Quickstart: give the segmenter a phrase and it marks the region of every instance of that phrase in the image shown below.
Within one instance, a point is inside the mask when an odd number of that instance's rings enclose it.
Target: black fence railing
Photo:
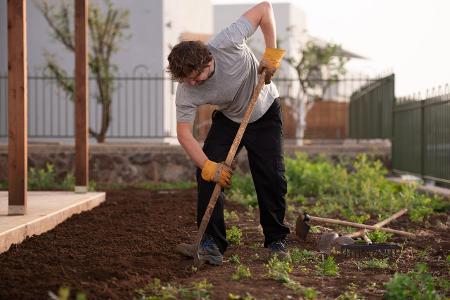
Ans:
[[[353,94],[350,104],[350,137],[360,139],[389,138],[392,144],[392,167],[394,172],[414,174],[424,179],[450,186],[450,91],[448,87],[429,93],[423,98],[417,96],[395,99],[394,94],[394,76],[392,75],[362,88]]]
[[[112,78],[113,89],[111,101],[111,121],[106,136],[110,138],[161,138],[174,136],[175,130],[175,111],[174,106],[175,84],[167,78],[162,76],[125,76]],[[44,76],[29,76],[28,81],[28,136],[39,138],[70,138],[74,136],[74,104],[71,98],[58,84],[54,77]],[[98,89],[94,78],[89,78],[89,122],[91,130],[98,132],[101,127],[103,106],[97,101]],[[8,78],[0,75],[0,136],[5,137],[7,133],[8,116],[7,111],[7,84]],[[67,79],[73,82],[73,77]]]
[[[395,99],[395,77],[393,74],[386,77],[370,82],[351,95],[349,111],[350,124],[349,137],[356,139],[390,139],[392,136],[392,112]]]
[[[150,76],[146,73],[135,72],[132,76],[119,76],[112,79],[111,121],[105,138],[131,139],[176,137],[176,123],[175,102],[176,84],[163,74],[155,76]],[[42,74],[28,76],[28,137],[33,138],[74,138],[74,104],[70,97],[58,84],[56,78]],[[363,85],[368,83],[372,79],[361,76],[352,78],[345,78],[337,81],[321,80],[316,80],[318,92],[326,86],[326,90],[322,93],[322,100],[343,103],[348,103],[351,94]],[[324,113],[317,111],[311,119],[311,126],[316,126],[309,132],[317,132],[308,138],[323,137],[316,131],[330,130],[332,138],[341,139],[347,137],[347,110],[346,105],[344,110],[340,107],[334,111]],[[102,105],[97,101],[98,90],[95,78],[89,78],[89,123],[92,130],[96,132],[100,130],[102,119]],[[0,76],[0,137],[6,137],[8,124],[7,101],[7,94],[8,80],[7,76]],[[282,99],[296,98],[300,87],[298,80],[290,78],[274,78]],[[295,120],[285,120],[291,131],[295,130]],[[294,138],[296,133],[292,133],[287,137]],[[69,82],[74,79],[68,78]]]

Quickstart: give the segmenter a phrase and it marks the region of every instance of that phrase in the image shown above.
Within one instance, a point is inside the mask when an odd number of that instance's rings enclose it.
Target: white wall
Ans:
[[[155,75],[168,77],[165,72],[167,65],[167,58],[171,47],[177,43],[181,32],[186,31],[211,34],[213,30],[212,17],[212,6],[210,0],[111,0],[116,7],[125,8],[130,11],[129,20],[131,38],[123,42],[118,53],[113,56],[112,60],[118,67],[118,71],[120,75],[136,76]],[[130,134],[159,136],[164,135],[175,135],[174,89],[171,83],[161,81],[153,83],[148,91],[140,94],[139,82],[128,87],[138,89],[135,95],[129,91],[113,96],[113,110],[121,113],[113,118],[110,129],[126,136]],[[28,60],[29,75],[42,74],[45,64],[44,52],[54,53],[60,65],[66,69],[70,75],[73,71],[74,56],[50,36],[50,29],[35,3],[43,0],[27,0]],[[52,127],[53,121],[63,116],[73,117],[73,108],[71,104],[66,105],[61,109],[50,111],[49,106],[54,106],[60,96],[51,91],[46,94],[42,91],[36,92],[29,86],[30,99],[36,99],[34,93],[38,94],[43,104],[30,103],[30,134],[41,132],[46,128]],[[0,0],[0,74],[7,74],[7,0]],[[6,111],[1,109],[6,107],[5,88],[0,85],[0,121],[6,120]],[[48,108],[44,121],[42,116],[43,112],[39,112],[39,120],[34,120],[32,114],[42,106]],[[73,122],[69,119],[59,130],[64,133],[73,131]],[[91,109],[91,124],[99,121],[99,113]],[[127,120],[127,129],[119,130],[119,119],[122,124]],[[132,129],[141,125],[146,129],[136,133]],[[5,132],[5,125],[0,122],[0,135]],[[58,0],[47,0],[52,4],[58,3]],[[139,94],[141,98],[137,100],[132,97]],[[96,3],[103,3],[99,0],[91,0]],[[53,93],[50,98],[48,93]]]
[[[279,43],[278,47],[286,49],[286,57],[291,57],[298,58],[301,45],[305,43],[306,39],[305,30],[306,32],[306,18],[302,9],[293,3],[272,3],[275,19],[277,31],[277,39]],[[254,4],[222,4],[218,5],[214,5],[214,32],[217,33],[222,29],[230,24],[237,19]],[[265,47],[263,35],[259,28],[256,33],[249,39],[248,44],[254,50],[256,57],[260,58]],[[299,89],[299,85],[296,81],[288,82],[285,81],[276,83],[281,96],[288,96],[295,97]],[[279,77],[290,78],[297,78],[295,70],[285,62],[283,62],[280,69],[277,73]]]

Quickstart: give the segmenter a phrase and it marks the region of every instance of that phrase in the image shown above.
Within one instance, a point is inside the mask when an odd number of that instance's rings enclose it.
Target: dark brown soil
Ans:
[[[238,254],[242,262],[250,268],[253,277],[236,281],[230,279],[237,266],[227,261],[220,267],[207,266],[195,272],[192,268],[191,260],[182,257],[172,251],[177,243],[192,241],[195,235],[195,191],[152,191],[131,189],[108,191],[106,202],[94,210],[74,216],[48,233],[30,238],[0,255],[0,299],[48,299],[48,291],[56,293],[61,286],[70,287],[72,291],[82,291],[91,299],[131,299],[136,296],[136,290],[143,287],[154,278],[159,278],[164,283],[184,285],[206,279],[213,284],[212,299],[227,299],[229,293],[243,295],[248,292],[258,299],[284,299],[291,295],[293,299],[299,298],[291,290],[266,276],[267,251],[262,246],[262,235],[258,227],[257,211],[250,213],[244,208],[233,203],[226,203],[226,209],[237,211],[240,221],[228,222],[228,225],[238,225],[243,231],[243,244],[230,247],[225,257],[226,261],[233,254]],[[294,267],[291,277],[305,286],[315,288],[319,293],[319,298],[334,298],[345,292],[353,285],[357,293],[369,298],[383,298],[383,284],[389,280],[395,272],[406,272],[412,270],[417,262],[427,263],[433,275],[448,278],[449,266],[446,260],[450,247],[450,233],[446,224],[448,215],[443,214],[435,218],[423,228],[419,225],[410,223],[406,216],[392,223],[390,227],[412,231],[425,230],[429,235],[414,241],[406,241],[403,251],[390,259],[391,268],[387,269],[363,269],[358,264],[359,259],[336,256],[340,271],[337,277],[321,276],[314,271],[316,262]],[[306,242],[301,242],[292,234],[289,238],[289,246],[315,251],[319,234],[311,234]],[[290,215],[287,222],[293,224],[295,215]],[[395,237],[394,241],[402,243],[406,240]]]

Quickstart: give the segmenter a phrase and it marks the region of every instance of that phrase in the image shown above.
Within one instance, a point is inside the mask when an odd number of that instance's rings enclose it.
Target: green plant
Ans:
[[[245,266],[246,265],[239,264],[236,269],[234,273],[232,274],[231,279],[237,281],[243,278],[251,278],[251,273],[249,267]]]
[[[291,263],[287,260],[281,260],[275,255],[269,260],[268,264],[265,265],[268,270],[268,277],[269,277],[283,283],[286,283],[290,281],[289,274],[290,273],[292,272],[292,268]]]
[[[316,267],[317,273],[323,276],[337,276],[339,271],[339,268],[335,261],[333,256],[328,256],[326,259],[322,258],[322,260]]]
[[[414,271],[409,272],[405,274],[396,273],[392,279],[385,285],[386,289],[385,294],[385,298],[396,300],[411,299],[415,300],[430,299],[440,299],[443,297],[437,293],[435,280],[431,274],[427,273],[427,266],[424,264],[417,264]]]
[[[8,184],[7,181],[0,181],[0,190],[3,190],[8,188]]]
[[[300,250],[297,248],[293,248],[290,252],[290,256],[291,260],[294,265],[299,264],[303,264],[308,262],[312,260],[314,260],[315,256],[313,252],[306,250],[307,249]]]
[[[237,254],[233,254],[232,256],[231,254],[229,261],[234,264],[241,264],[239,255]]]
[[[233,175],[233,179],[231,189],[228,190],[227,193],[228,198],[233,201],[241,204],[247,206],[256,207],[258,204],[256,193],[251,175],[249,174],[245,174],[238,172]]]
[[[373,242],[380,243],[384,243],[388,241],[392,236],[392,233],[385,232],[380,230],[374,230],[376,231],[368,232],[368,236],[372,241]]]
[[[228,299],[231,300],[256,300],[256,298],[251,295],[251,294],[247,292],[244,296],[238,295],[231,293],[228,294]]]
[[[58,295],[56,295],[52,292],[49,292],[49,295],[51,299],[64,300],[69,300],[71,295],[71,291],[70,288],[66,287],[60,287],[58,291]],[[78,292],[75,297],[76,300],[86,300],[87,298],[85,294],[83,293]]]
[[[226,230],[226,235],[228,242],[232,245],[240,245],[241,243],[242,236],[242,232],[238,226],[234,225],[231,228]]]
[[[30,168],[28,175],[28,188],[31,190],[54,189],[57,185],[56,182],[53,164],[47,163],[45,168],[43,169]]]
[[[386,269],[390,268],[390,264],[389,263],[388,258],[378,259],[380,258],[373,258],[369,259],[355,262],[358,268],[359,269]]]
[[[230,221],[235,222],[239,221],[239,217],[237,213],[235,211],[231,211],[231,212],[226,209],[224,209],[224,220],[226,221]]]
[[[192,283],[189,287],[178,286],[174,286],[169,283],[165,285],[161,284],[161,282],[157,277],[153,281],[143,288],[136,291],[139,296],[139,300],[155,300],[178,299],[210,299],[210,292],[213,286],[206,280],[201,281]]]

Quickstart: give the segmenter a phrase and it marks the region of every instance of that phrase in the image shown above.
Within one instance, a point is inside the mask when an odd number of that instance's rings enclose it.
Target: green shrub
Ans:
[[[30,168],[28,175],[28,189],[32,190],[54,189],[57,185],[55,178],[54,168],[52,164],[47,163],[45,168],[43,169]]]
[[[339,271],[339,268],[335,261],[333,256],[329,256],[325,259],[321,259],[323,260],[316,266],[317,273],[324,276],[337,276]]]
[[[299,264],[303,264],[311,261],[315,259],[315,255],[314,252],[309,251],[305,249],[301,250],[300,250],[297,248],[293,248],[290,252],[290,256],[291,260],[294,265]]]
[[[421,222],[430,216],[434,210],[443,211],[450,207],[450,204],[438,197],[430,197],[424,194],[418,193],[416,185],[396,184],[386,179],[387,170],[380,161],[373,161],[364,154],[359,155],[348,168],[342,163],[334,164],[328,159],[322,156],[309,160],[306,154],[297,154],[294,158],[286,157],[286,175],[288,182],[287,200],[290,204],[289,209],[295,210],[292,204],[298,203],[307,208],[310,213],[321,216],[337,215],[348,220],[361,223],[373,218],[384,219],[403,208],[408,208],[409,218],[414,222]],[[236,174],[233,178],[233,186],[228,193],[230,199],[251,207],[257,206],[257,200],[252,180],[250,174]]]
[[[210,292],[213,286],[213,285],[206,280],[201,281],[192,283],[189,287],[178,286],[174,286],[169,283],[165,285],[162,285],[159,279],[155,278],[153,281],[143,288],[136,291],[139,296],[140,297],[136,299],[145,300],[174,299],[211,299]]]
[[[235,211],[231,211],[231,212],[226,209],[224,209],[224,220],[226,221],[230,221],[235,222],[239,221],[239,217],[237,213]]]
[[[249,267],[245,266],[246,265],[239,264],[236,269],[234,273],[232,274],[231,279],[237,281],[243,278],[249,278],[251,277],[251,273]]]
[[[394,234],[378,230],[376,230],[374,231],[366,233],[372,242],[379,243],[384,243],[388,241],[392,236]]]
[[[275,255],[269,260],[268,264],[265,265],[268,270],[268,277],[269,277],[278,281],[284,283],[290,282],[291,280],[288,274],[292,272],[292,268],[291,263],[287,260],[281,260]]]
[[[432,300],[435,299],[440,299],[443,297],[437,293],[435,286],[436,286],[435,280],[431,274],[427,273],[427,266],[424,264],[417,264],[415,270],[405,274],[396,273],[394,276],[386,285],[385,297],[388,299],[398,300],[409,299],[417,300],[428,299]]]
[[[346,174],[345,169],[340,166],[334,166],[333,163],[323,156],[320,156],[313,161],[308,159],[308,155],[301,153],[297,153],[295,158],[285,158],[286,168],[286,177],[289,183],[287,197],[292,200],[298,199],[301,195],[307,197],[315,197],[330,193],[332,194],[336,192],[337,185],[344,181]]]
[[[239,245],[241,244],[242,236],[242,232],[239,228],[238,226],[234,225],[231,228],[226,230],[226,235],[228,242],[232,245]]]
[[[235,254],[232,254],[234,255],[231,255],[229,261],[233,264],[241,264],[239,255]]]
[[[251,295],[251,294],[247,292],[244,296],[238,295],[231,293],[228,294],[228,299],[231,300],[256,300],[256,298]]]
[[[241,204],[247,206],[256,207],[258,204],[256,193],[251,175],[249,174],[243,174],[238,172],[233,175],[231,188],[226,192],[229,199],[233,201]]]
[[[387,269],[391,267],[387,258],[381,259],[376,258],[372,258],[370,259],[359,261],[356,262],[358,269]]]

